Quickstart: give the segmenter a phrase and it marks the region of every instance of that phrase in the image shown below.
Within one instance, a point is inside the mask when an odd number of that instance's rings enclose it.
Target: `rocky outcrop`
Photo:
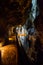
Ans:
[[[0,48],[1,56],[1,65],[18,65],[18,54],[17,47],[15,45],[11,44],[12,45],[7,45]]]

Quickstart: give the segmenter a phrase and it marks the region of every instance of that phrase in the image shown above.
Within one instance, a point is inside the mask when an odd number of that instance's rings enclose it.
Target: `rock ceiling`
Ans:
[[[26,16],[27,9],[29,9],[30,8],[31,0],[0,0],[0,22],[6,22],[4,23],[11,24],[9,23],[16,25],[20,24],[24,24],[25,20],[26,22],[27,14]],[[3,20],[4,21],[2,21],[2,20]],[[17,23],[16,24],[16,22],[17,22]]]

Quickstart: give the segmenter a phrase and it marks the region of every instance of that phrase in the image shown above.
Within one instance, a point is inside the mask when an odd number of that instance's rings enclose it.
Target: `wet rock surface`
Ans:
[[[1,64],[4,65],[17,65],[18,63],[18,54],[17,47],[15,45],[11,44],[9,45],[7,45],[0,48],[1,56]]]

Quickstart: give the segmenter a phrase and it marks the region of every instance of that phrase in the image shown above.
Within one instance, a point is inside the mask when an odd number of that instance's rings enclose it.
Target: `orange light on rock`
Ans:
[[[12,36],[8,38],[9,40],[10,41],[14,41],[12,40],[16,41],[16,36]]]
[[[9,40],[13,40],[13,38],[9,38]]]
[[[26,34],[18,34],[18,36],[26,36]]]

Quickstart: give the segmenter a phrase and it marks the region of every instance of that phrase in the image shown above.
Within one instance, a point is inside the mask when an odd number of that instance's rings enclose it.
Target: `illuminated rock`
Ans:
[[[18,65],[18,54],[17,47],[12,44],[13,45],[10,45],[4,46],[0,48],[1,52],[1,61],[3,65]]]

